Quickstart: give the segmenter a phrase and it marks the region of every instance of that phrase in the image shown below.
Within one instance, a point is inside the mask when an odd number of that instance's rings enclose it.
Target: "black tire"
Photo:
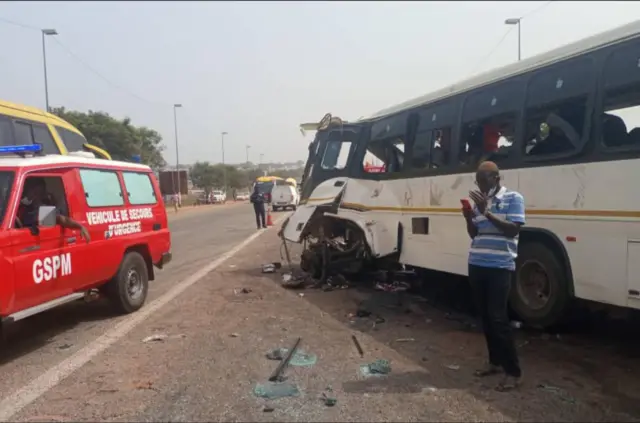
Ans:
[[[116,275],[107,285],[107,293],[109,298],[120,313],[128,314],[137,311],[144,305],[148,292],[148,287],[149,283],[147,266],[143,256],[136,252],[129,252],[124,256],[119,269]],[[134,293],[130,287],[131,281],[137,285]]]
[[[298,206],[292,206],[292,210],[295,211],[296,211],[297,207]]]
[[[274,206],[273,205],[272,210],[273,212],[277,212],[278,211],[278,207]]]
[[[545,328],[553,327],[561,322],[569,308],[571,302],[570,285],[560,258],[550,249],[541,243],[532,242],[520,245],[518,257],[516,263],[516,270],[511,291],[509,304],[513,312],[524,322],[529,325]],[[548,286],[547,300],[535,306],[526,299],[533,298],[530,292],[528,297],[523,291],[527,286],[528,275],[533,268],[539,271]]]

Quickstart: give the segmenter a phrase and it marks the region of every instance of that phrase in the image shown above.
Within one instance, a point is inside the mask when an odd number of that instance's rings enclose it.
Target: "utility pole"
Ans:
[[[46,56],[46,44],[45,40],[46,36],[59,35],[55,29],[41,29],[42,37],[42,44],[43,60],[44,76],[45,92],[46,112],[50,112],[49,102],[48,85],[47,67]]]
[[[517,25],[518,41],[517,39],[518,44],[517,47],[518,61],[522,60],[521,59],[521,19],[523,18],[512,18],[505,20],[505,24],[508,25]]]
[[[224,139],[225,135],[228,135],[228,133],[223,131],[221,134],[222,157],[223,173],[223,190],[226,196],[227,188],[227,179],[225,162],[225,158]]]
[[[176,166],[177,192],[175,193],[179,194],[181,199],[180,175],[179,166],[179,152],[178,135],[177,112],[177,108],[181,108],[183,106],[180,104],[174,104],[173,108],[174,116],[175,139],[176,159]],[[175,186],[174,189],[175,191]]]

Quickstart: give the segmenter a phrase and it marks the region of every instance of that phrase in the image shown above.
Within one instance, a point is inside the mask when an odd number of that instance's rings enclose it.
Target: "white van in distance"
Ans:
[[[291,185],[286,184],[284,185],[278,185],[274,186],[271,193],[272,203],[272,208],[274,212],[280,209],[285,210],[289,208],[296,210],[299,203],[299,195],[297,189]]]

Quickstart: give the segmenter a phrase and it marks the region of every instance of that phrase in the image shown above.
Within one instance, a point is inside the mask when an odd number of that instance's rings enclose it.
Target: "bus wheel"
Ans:
[[[128,314],[140,309],[144,303],[146,299],[148,291],[148,270],[144,259],[138,252],[129,252],[124,257],[117,274],[108,284],[107,290],[109,298],[120,312]]]
[[[563,267],[554,253],[543,244],[534,242],[521,245],[516,264],[516,272],[510,296],[510,306],[519,318],[529,325],[547,328],[559,323],[568,307],[570,301],[569,284]]]

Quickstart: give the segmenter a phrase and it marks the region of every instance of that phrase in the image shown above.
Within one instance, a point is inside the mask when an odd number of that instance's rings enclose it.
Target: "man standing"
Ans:
[[[501,392],[515,389],[519,384],[521,372],[507,311],[507,305],[517,254],[518,235],[521,227],[525,222],[525,209],[522,195],[501,185],[498,166],[493,162],[485,161],[479,165],[476,175],[476,183],[479,190],[470,192],[470,198],[475,202],[475,207],[463,207],[463,214],[466,220],[468,234],[472,239],[469,257],[469,280],[478,309],[481,315],[484,332],[489,354],[489,361],[486,367],[476,372],[476,376],[482,377],[505,372],[505,377],[496,389]]]
[[[250,197],[250,201],[253,205],[256,219],[257,229],[266,228],[265,217],[265,206],[264,204],[265,200],[263,194],[259,192],[257,184],[256,186],[255,184],[253,192]]]

